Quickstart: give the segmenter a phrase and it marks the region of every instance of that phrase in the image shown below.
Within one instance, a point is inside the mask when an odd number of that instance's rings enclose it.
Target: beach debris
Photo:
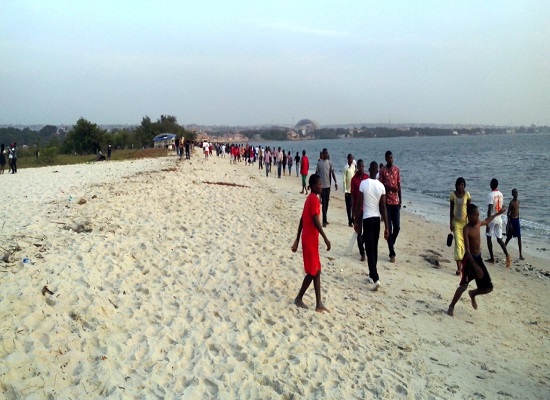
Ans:
[[[93,230],[90,225],[89,222],[79,222],[77,223],[73,223],[69,225],[65,225],[64,228],[66,230],[71,230],[77,233],[87,232],[91,232]]]
[[[426,250],[427,254],[422,254],[420,255],[422,258],[433,266],[433,268],[440,269],[442,265],[442,263],[450,263],[450,261],[446,259],[443,259],[441,254],[437,251],[431,249],[427,249],[429,250]]]
[[[54,292],[53,292],[46,286],[45,285],[42,289],[42,295],[46,296],[46,293],[50,295],[54,295]]]
[[[2,258],[2,261],[6,263],[13,263],[15,261],[15,257],[14,257],[13,253],[9,252],[7,254],[6,252]]]
[[[250,188],[250,186],[243,185],[234,183],[222,182],[217,182],[203,181],[203,183],[213,185],[218,185],[234,187],[239,187]]]
[[[81,198],[78,202],[79,205],[82,205],[87,203],[87,200],[83,198]]]

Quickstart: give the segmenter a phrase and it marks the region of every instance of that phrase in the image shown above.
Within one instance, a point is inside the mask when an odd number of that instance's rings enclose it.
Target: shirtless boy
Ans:
[[[467,207],[468,222],[465,226],[463,232],[465,248],[465,254],[462,265],[462,278],[447,312],[448,315],[453,316],[454,307],[472,280],[476,280],[477,289],[468,292],[471,299],[472,307],[477,310],[476,296],[490,293],[493,289],[493,285],[487,269],[483,262],[481,255],[480,242],[480,228],[489,224],[495,218],[505,212],[504,206],[495,214],[492,215],[483,221],[479,222],[479,211],[476,205],[470,203]]]
[[[322,236],[327,247],[327,251],[331,250],[331,245],[322,228],[319,217],[320,213],[320,202],[318,197],[322,190],[321,177],[316,174],[312,174],[309,180],[309,184],[311,191],[305,202],[303,212],[300,220],[296,239],[291,250],[296,253],[301,236],[302,238],[302,246],[304,267],[306,275],[301,288],[297,296],[294,301],[295,305],[301,308],[308,308],[303,301],[304,295],[313,280],[316,299],[316,312],[323,312],[328,311],[321,302],[321,283],[320,279],[321,271],[321,266],[319,252],[319,233]]]
[[[520,202],[518,199],[518,191],[514,188],[512,191],[513,198],[510,203],[507,215],[508,220],[507,224],[506,235],[507,237],[505,243],[506,247],[512,237],[516,237],[518,240],[518,246],[519,250],[520,260],[524,260],[522,253],[521,229],[520,225],[519,214]]]

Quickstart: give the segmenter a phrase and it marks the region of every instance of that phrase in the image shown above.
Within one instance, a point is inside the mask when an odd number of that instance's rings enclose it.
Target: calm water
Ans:
[[[510,202],[512,189],[517,188],[521,203],[522,235],[531,240],[531,251],[538,247],[546,247],[550,252],[550,217],[546,203],[550,198],[550,134],[509,134],[500,135],[400,138],[350,139],[289,142],[261,142],[262,146],[279,146],[294,155],[305,149],[310,159],[311,167],[313,171],[320,152],[324,147],[328,149],[340,183],[347,154],[352,153],[356,160],[363,159],[366,165],[372,161],[384,162],[385,150],[391,150],[394,156],[394,162],[401,170],[404,204],[410,209],[434,221],[448,222],[449,196],[457,177],[461,176],[465,178],[473,203],[479,206],[482,216],[487,212],[486,198],[490,190],[489,182],[493,177],[499,180],[499,188],[505,199],[505,205]]]

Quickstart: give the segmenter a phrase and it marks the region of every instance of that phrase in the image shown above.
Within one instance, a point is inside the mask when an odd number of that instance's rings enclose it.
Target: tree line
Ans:
[[[0,143],[7,145],[16,141],[19,147],[26,146],[40,152],[45,152],[50,156],[54,154],[97,154],[98,151],[106,149],[109,143],[116,149],[144,148],[152,146],[154,136],[163,133],[171,133],[176,134],[178,138],[184,137],[188,140],[194,141],[196,137],[195,133],[187,130],[178,123],[175,116],[163,115],[154,122],[147,116],[143,118],[141,124],[137,127],[121,129],[114,129],[110,132],[91,122],[81,117],[67,132],[53,125],[46,125],[37,132],[29,128],[19,129],[11,127],[5,128],[0,128]]]

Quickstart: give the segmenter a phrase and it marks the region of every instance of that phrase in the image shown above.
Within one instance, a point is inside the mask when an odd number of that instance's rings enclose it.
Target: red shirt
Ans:
[[[320,214],[320,202],[318,196],[312,192],[311,192],[306,199],[302,215],[302,244],[304,267],[306,273],[315,276],[321,269],[319,250],[319,232],[313,222],[313,217]]]
[[[370,176],[366,173],[362,173],[364,174],[360,177],[358,176],[358,172],[352,177],[351,182],[351,186],[350,184],[352,199],[353,199],[354,209],[355,211],[355,206],[359,200],[359,187],[362,181],[368,179],[369,177]],[[359,211],[362,211],[362,207],[363,205],[361,203],[361,210]]]
[[[400,172],[398,167],[393,164],[390,168],[384,167],[379,172],[379,179],[382,184],[384,184],[386,191],[386,204],[391,205],[399,205],[401,199],[399,198],[398,189],[400,189],[400,185],[401,181],[400,176]]]
[[[300,174],[303,175],[308,175],[309,167],[309,161],[308,157],[304,155],[301,160]]]

